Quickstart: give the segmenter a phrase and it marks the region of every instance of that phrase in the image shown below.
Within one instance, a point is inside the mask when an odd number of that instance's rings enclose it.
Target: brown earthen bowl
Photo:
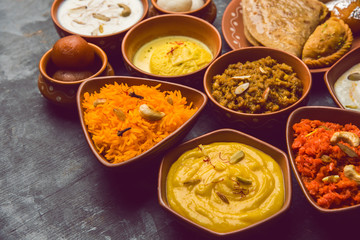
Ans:
[[[305,106],[297,109],[292,112],[289,117],[286,126],[286,136],[287,148],[293,172],[302,190],[308,201],[314,208],[323,213],[336,213],[345,212],[351,210],[355,208],[360,209],[360,204],[348,207],[333,209],[329,209],[321,207],[317,203],[310,194],[301,178],[300,174],[297,169],[295,161],[297,153],[293,151],[292,146],[294,139],[294,134],[293,125],[300,122],[303,119],[317,120],[322,121],[335,123],[343,125],[350,123],[360,128],[360,112],[349,110],[331,107],[321,106]]]
[[[68,35],[72,35],[76,34],[79,35],[89,42],[99,46],[109,55],[115,56],[121,53],[121,42],[123,38],[126,33],[131,27],[125,29],[115,33],[111,34],[98,36],[84,35],[77,33],[71,31],[61,25],[58,18],[58,10],[61,5],[65,0],[54,0],[52,4],[51,11],[51,17],[56,30],[60,37],[63,37]],[[138,21],[139,22],[146,18],[147,12],[148,14],[149,4],[147,0],[141,0],[143,7],[143,13],[141,17]]]
[[[209,23],[213,23],[216,18],[217,13],[217,9],[215,4],[213,0],[204,0],[204,5],[201,7],[197,9],[191,11],[181,12],[175,12],[166,10],[158,6],[157,1],[158,0],[151,0],[151,5],[149,9],[149,13],[148,16],[150,17],[162,14],[180,14],[178,13],[190,15],[201,18],[209,22]]]
[[[324,80],[327,87],[334,101],[340,108],[347,109],[352,109],[350,108],[345,106],[341,103],[336,94],[334,87],[337,80],[348,70],[355,65],[360,63],[360,46],[356,48],[355,48],[349,52],[336,62],[329,70],[325,72],[324,76]]]
[[[57,70],[57,68],[51,59],[52,48],[43,55],[39,62],[39,70],[40,72],[38,80],[38,87],[42,95],[48,100],[56,105],[67,106],[71,107],[76,105],[76,93],[80,84],[87,79],[73,81],[63,81],[55,79],[51,77],[53,73]],[[114,75],[114,71],[112,67],[108,62],[107,54],[99,47],[93,44],[89,43],[90,46],[94,49],[95,53],[95,61],[92,66],[92,70],[95,74],[88,78],[86,79],[92,78],[99,76],[109,76]]]
[[[224,54],[215,60],[208,68],[205,73],[203,82],[205,91],[209,98],[213,110],[216,111],[218,116],[229,122],[243,125],[248,128],[258,128],[266,126],[271,127],[285,121],[290,113],[299,106],[306,105],[312,84],[312,77],[308,67],[298,58],[283,51],[271,48],[263,47],[247,47],[233,50]],[[297,74],[297,76],[303,83],[303,93],[301,98],[294,104],[275,112],[258,114],[245,113],[232,110],[219,104],[212,95],[212,87],[213,77],[217,75],[221,75],[230,64],[234,64],[238,62],[254,61],[266,57],[269,56],[274,59],[279,63],[284,63],[292,67],[293,71]]]
[[[149,18],[137,24],[127,32],[122,43],[122,53],[127,70],[133,75],[143,77],[157,79],[170,82],[174,82],[188,85],[193,87],[198,85],[202,86],[202,80],[204,72],[211,62],[213,62],[221,53],[222,42],[220,34],[214,26],[204,20],[190,15],[174,14],[168,14],[164,15],[160,15]],[[184,36],[196,39],[205,44],[210,50],[213,56],[213,60],[201,69],[191,73],[177,76],[163,76],[150,73],[143,70],[135,66],[133,62],[134,57],[138,50],[145,44],[157,38],[168,36]]]
[[[288,210],[291,200],[292,192],[290,168],[287,155],[281,150],[273,146],[254,137],[233,129],[219,129],[195,138],[184,143],[167,152],[163,158],[159,169],[158,186],[158,196],[159,202],[162,207],[173,215],[181,222],[186,224],[186,225],[195,229],[213,236],[213,237],[238,235],[247,231],[255,228],[278,217]],[[188,219],[172,209],[167,201],[166,188],[168,172],[173,163],[186,151],[196,148],[200,144],[205,145],[216,142],[236,142],[248,145],[260,150],[271,157],[276,160],[282,170],[284,183],[284,204],[280,210],[267,218],[242,229],[226,233],[219,233],[202,226]]]
[[[119,76],[112,76],[108,77],[100,77],[86,80],[81,84],[77,93],[77,106],[83,131],[87,141],[94,155],[100,163],[107,167],[114,168],[132,164],[136,162],[140,162],[146,159],[150,159],[153,157],[158,157],[159,154],[171,147],[177,142],[181,140],[191,129],[197,120],[200,114],[204,108],[207,102],[207,98],[205,94],[195,89],[182,85],[137,77]],[[98,153],[91,136],[84,121],[84,110],[82,106],[82,103],[84,99],[84,93],[88,92],[89,93],[99,92],[101,88],[108,84],[113,84],[115,83],[122,84],[127,84],[129,87],[137,85],[145,85],[154,87],[160,84],[162,85],[157,90],[164,91],[181,91],[182,97],[186,98],[188,104],[192,103],[197,109],[193,116],[188,119],[185,123],[161,141],[148,150],[139,155],[121,163],[117,163],[113,164],[106,160],[104,156]]]

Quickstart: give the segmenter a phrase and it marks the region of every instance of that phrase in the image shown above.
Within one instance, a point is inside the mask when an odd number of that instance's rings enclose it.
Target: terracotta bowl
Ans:
[[[213,236],[214,237],[236,235],[240,236],[240,234],[257,227],[278,217],[288,210],[290,205],[292,192],[290,168],[287,156],[283,151],[271,145],[256,138],[239,131],[231,129],[219,129],[188,141],[167,152],[163,158],[160,167],[158,181],[158,197],[160,205],[174,216],[181,222],[190,227]],[[277,161],[282,170],[285,190],[284,201],[282,208],[271,216],[259,222],[253,224],[245,228],[226,233],[219,233],[204,227],[186,218],[172,209],[167,201],[166,190],[166,185],[168,173],[172,165],[183,153],[196,147],[200,144],[206,145],[214,142],[237,142],[249,145],[258,149],[270,156]]]
[[[247,47],[249,48],[244,48],[233,50],[224,54],[215,60],[208,68],[205,73],[203,82],[205,91],[210,100],[213,110],[217,112],[217,115],[229,122],[243,125],[248,128],[257,128],[265,126],[273,126],[286,120],[288,116],[294,109],[307,103],[309,94],[312,84],[312,77],[308,68],[299,58],[280,50],[264,47]],[[239,62],[245,63],[247,61],[254,61],[263,58],[269,56],[274,59],[279,63],[285,63],[292,67],[293,71],[296,72],[297,76],[303,83],[303,93],[301,98],[296,103],[278,111],[270,113],[256,114],[243,113],[232,110],[219,104],[211,94],[213,77],[219,74],[222,74],[229,64],[233,64]]]
[[[202,19],[188,15],[176,14],[167,14],[152,17],[141,22],[136,25],[126,34],[122,43],[122,53],[127,70],[133,75],[143,77],[157,79],[170,82],[174,82],[193,86],[202,85],[201,80],[206,69],[211,62],[197,71],[187,74],[175,76],[166,76],[156,75],[142,70],[135,66],[133,63],[134,56],[141,47],[148,42],[160,37],[171,36],[187,36],[198,40],[208,46],[213,56],[213,62],[221,53],[222,42],[220,34],[214,26]]]
[[[73,32],[62,26],[59,22],[58,15],[58,11],[59,7],[65,0],[54,0],[51,9],[51,17],[56,30],[60,37],[62,37],[75,34],[79,35],[89,42],[99,46],[109,55],[116,55],[121,53],[121,42],[123,38],[126,33],[131,27],[123,30],[116,33],[105,35],[99,36],[95,36],[83,35]],[[149,8],[149,4],[147,0],[141,0],[143,7],[143,13],[141,17],[138,22],[142,21],[146,16]]]
[[[204,0],[204,5],[198,9],[190,11],[184,12],[175,12],[166,10],[158,6],[157,1],[158,0],[151,0],[151,4],[152,4],[149,9],[149,14],[148,14],[150,17],[162,14],[180,14],[178,13],[190,15],[201,18],[209,22],[209,23],[213,23],[216,18],[217,13],[217,9],[215,4],[213,0]]]
[[[136,77],[118,76],[112,76],[108,77],[100,77],[86,80],[81,84],[77,93],[77,106],[83,131],[87,141],[94,155],[100,163],[107,167],[113,168],[128,165],[148,159],[158,155],[162,152],[171,147],[177,142],[181,140],[192,128],[206,104],[207,98],[205,94],[195,89],[185,86],[173,83],[162,82],[160,81]],[[88,92],[90,93],[99,92],[101,88],[107,84],[113,84],[116,83],[120,84],[123,83],[129,86],[139,85],[156,86],[161,84],[160,88],[157,88],[161,91],[180,91],[183,97],[187,99],[188,103],[192,102],[194,107],[197,107],[197,110],[193,116],[189,119],[180,127],[154,146],[145,152],[124,162],[114,164],[110,163],[97,151],[91,138],[91,136],[84,121],[84,110],[81,103],[83,102],[84,97],[84,93]]]
[[[302,118],[303,119],[317,120],[329,122],[336,123],[343,125],[350,123],[359,127],[360,127],[360,112],[354,111],[331,107],[319,106],[304,106],[306,107],[301,107],[292,112],[289,117],[286,126],[286,138],[288,153],[290,160],[293,172],[302,190],[308,201],[314,208],[323,213],[332,213],[345,212],[357,208],[359,210],[360,204],[354,206],[342,208],[334,209],[330,209],[324,208],[319,206],[309,193],[304,184],[297,169],[295,164],[296,154],[292,149],[292,145],[294,141],[294,135],[293,125],[300,122]]]
[[[360,63],[360,57],[359,59],[360,51],[360,47],[357,47],[349,52],[336,62],[329,70],[325,72],[324,77],[325,83],[332,97],[335,102],[339,107],[343,109],[348,108],[343,105],[342,105],[335,92],[334,86],[336,82],[342,74],[343,74],[353,66]]]
[[[51,56],[52,48],[44,54],[40,60],[39,65],[39,70],[40,72],[38,82],[38,87],[42,95],[48,100],[53,103],[57,105],[66,106],[71,106],[71,107],[76,105],[76,93],[80,84],[86,79],[81,80],[77,81],[63,81],[52,78],[51,75],[56,71],[56,67],[51,60]],[[99,47],[93,44],[89,43],[90,46],[94,49],[95,53],[95,62],[93,66],[93,72],[96,73],[87,79],[90,79],[99,76],[108,75],[106,76],[114,75],[114,71],[112,67],[108,62],[107,54]]]

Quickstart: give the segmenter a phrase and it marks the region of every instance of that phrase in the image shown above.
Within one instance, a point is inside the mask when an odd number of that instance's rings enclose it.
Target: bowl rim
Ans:
[[[166,10],[157,5],[157,0],[151,0],[151,2],[154,8],[159,11],[168,14],[180,14],[178,13],[185,14],[191,14],[196,13],[201,11],[205,8],[209,6],[212,1],[213,0],[205,0],[205,1],[204,5],[197,9],[190,11],[186,11],[178,12]]]
[[[318,205],[312,197],[306,188],[296,167],[295,160],[296,156],[293,151],[291,146],[293,142],[290,142],[292,134],[292,127],[290,124],[293,122],[296,115],[301,116],[299,115],[303,113],[309,111],[317,111],[315,112],[323,111],[327,111],[334,112],[334,116],[343,114],[347,112],[349,113],[356,114],[360,116],[360,112],[355,111],[351,110],[334,107],[326,106],[302,106],[293,111],[289,116],[285,127],[286,131],[286,142],[288,154],[292,170],[298,183],[300,186],[303,193],[311,205],[320,212],[325,214],[338,213],[347,212],[355,208],[360,208],[360,204],[355,205],[353,206],[349,206],[341,208],[331,209],[324,208]],[[332,120],[336,123],[337,121]],[[317,120],[319,119],[314,119]]]
[[[307,65],[294,55],[293,55],[281,50],[273,48],[261,46],[255,46],[251,47],[246,47],[232,50],[223,54],[213,61],[208,67],[204,75],[203,82],[203,86],[206,93],[211,102],[215,104],[215,105],[223,110],[235,115],[240,116],[253,117],[257,117],[264,116],[269,117],[283,113],[288,111],[292,109],[305,100],[308,96],[311,90],[313,82],[311,73]],[[225,107],[221,105],[215,100],[207,86],[208,78],[209,73],[211,69],[217,62],[221,61],[225,58],[229,57],[229,55],[237,54],[237,53],[241,54],[241,52],[246,51],[250,51],[257,50],[262,48],[264,51],[268,50],[286,55],[296,61],[305,69],[307,74],[309,78],[309,85],[305,92],[303,92],[302,96],[295,103],[277,111],[268,113],[248,113],[238,112],[234,110]]]
[[[334,86],[337,80],[335,80],[333,84],[330,84],[329,78],[329,74],[330,76],[332,72],[336,71],[337,68],[342,65],[344,61],[352,55],[355,55],[358,51],[360,54],[360,46],[356,47],[357,48],[352,49],[343,56],[330,67],[325,73],[323,77],[324,81],[329,92],[331,96],[334,101],[338,106],[339,107],[343,109],[347,109],[340,101],[336,95],[335,91]],[[340,76],[350,69],[351,67],[348,68],[348,69],[343,72],[342,73]],[[358,64],[360,64],[360,60],[359,58]]]
[[[220,56],[222,49],[222,38],[220,32],[211,24],[205,20],[191,15],[181,14],[178,13],[174,14],[162,14],[151,17],[143,20],[144,21],[139,22],[132,27],[125,35],[121,44],[121,50],[123,58],[126,64],[128,64],[133,69],[139,72],[143,75],[149,76],[154,79],[158,78],[169,80],[177,78],[181,78],[194,75],[206,69]],[[213,31],[217,35],[217,39],[219,43],[217,47],[218,47],[217,51],[213,55],[213,59],[207,64],[203,67],[195,71],[190,73],[172,76],[157,75],[143,70],[134,65],[132,61],[129,58],[126,53],[125,45],[129,37],[139,26],[150,23],[157,20],[164,18],[186,18],[191,19],[199,22]]]
[[[157,188],[158,201],[161,207],[172,213],[176,218],[184,221],[197,229],[204,231],[211,234],[215,236],[228,236],[238,234],[238,233],[252,229],[270,220],[272,220],[282,215],[290,208],[290,204],[292,199],[292,183],[289,159],[286,153],[280,149],[264,141],[246,133],[235,129],[229,128],[221,128],[201,135],[182,143],[166,152],[163,157],[159,168]],[[284,189],[284,202],[282,207],[276,212],[270,216],[260,221],[254,223],[244,228],[239,229],[234,231],[223,233],[214,231],[202,226],[183,216],[171,208],[167,202],[163,201],[161,186],[163,175],[166,179],[168,172],[163,174],[163,168],[166,157],[172,153],[177,152],[179,148],[183,148],[190,149],[194,148],[194,143],[202,139],[205,139],[212,135],[216,135],[220,134],[224,132],[230,134],[241,136],[251,141],[256,142],[260,145],[265,146],[265,149],[270,149],[278,153],[283,156],[284,160],[284,169],[279,165],[281,169],[283,175]],[[262,149],[258,149],[266,154],[271,155]],[[175,159],[171,165],[177,160]],[[276,158],[275,161],[279,164]],[[221,140],[221,142],[227,142],[222,140]],[[286,187],[288,188],[286,192]]]
[[[51,55],[53,48],[49,49],[41,58],[39,62],[38,67],[40,72],[43,77],[51,82],[52,82],[63,85],[69,85],[78,84],[88,79],[90,79],[98,76],[103,72],[104,72],[108,64],[108,58],[104,50],[102,49],[98,46],[92,43],[87,43],[94,49],[95,55],[97,55],[100,59],[102,63],[100,69],[94,74],[87,78],[75,81],[64,81],[55,79],[51,77],[47,74],[46,69],[48,62],[50,61]]]
[[[205,107],[207,102],[207,96],[201,91],[191,87],[177,83],[167,82],[139,77],[127,76],[101,76],[96,78],[87,79],[81,83],[78,89],[76,96],[76,103],[81,126],[87,142],[91,150],[99,162],[103,165],[107,167],[114,168],[129,164],[135,162],[141,158],[146,157],[159,147],[163,145],[166,141],[171,139],[177,135],[185,126],[194,121],[198,118],[200,114]],[[202,102],[195,113],[177,129],[171,133],[169,135],[146,151],[132,158],[120,163],[110,163],[96,151],[90,135],[84,122],[83,109],[81,103],[81,97],[82,89],[87,85],[91,83],[97,81],[108,80],[111,79],[115,82],[120,82],[125,79],[127,81],[133,80],[135,79],[144,82],[143,84],[150,83],[154,84],[154,86],[159,84],[164,85],[169,85],[174,86],[178,88],[184,88],[190,91],[195,93],[202,98]],[[130,86],[132,84],[126,83]]]
[[[140,0],[143,6],[143,13],[141,17],[136,23],[129,27],[120,31],[113,33],[104,35],[100,35],[96,36],[80,34],[72,31],[62,26],[57,18],[57,11],[60,5],[64,0],[54,0],[52,4],[50,12],[51,14],[51,18],[54,24],[64,32],[68,33],[69,34],[78,35],[84,38],[93,39],[98,39],[110,37],[120,34],[124,33],[130,29],[136,24],[140,22],[145,19],[148,13],[149,8],[149,4],[147,0]]]

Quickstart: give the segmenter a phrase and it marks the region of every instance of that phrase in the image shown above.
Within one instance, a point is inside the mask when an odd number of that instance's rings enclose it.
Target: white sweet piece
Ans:
[[[169,11],[177,12],[181,12],[190,11],[190,9],[192,5],[192,0],[158,0],[157,3],[158,6],[163,9]]]
[[[192,5],[190,11],[191,11],[201,8],[204,4],[204,0],[192,0]]]

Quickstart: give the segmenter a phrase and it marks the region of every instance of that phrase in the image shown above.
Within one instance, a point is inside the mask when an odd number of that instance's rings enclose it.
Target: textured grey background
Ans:
[[[119,239],[204,239],[208,238],[180,224],[159,206],[156,193],[158,169],[161,156],[150,162],[120,171],[107,169],[100,165],[92,154],[84,138],[76,111],[55,107],[43,98],[37,87],[38,63],[41,57],[55,42],[59,38],[52,23],[50,15],[52,0],[1,0],[0,5],[0,144],[1,148],[0,161],[0,239],[102,239],[106,240]],[[359,212],[334,217],[321,215],[308,204],[295,180],[293,178],[293,197],[291,208],[283,217],[235,239],[257,239],[264,238],[293,239],[331,239],[344,233],[355,234],[358,224],[351,220],[359,217]],[[185,140],[222,127],[238,127],[228,125],[217,119],[208,107]],[[279,127],[259,132],[246,129],[240,129],[269,142],[286,151],[284,125]],[[309,105],[324,105],[335,106],[323,83],[322,75],[314,76],[314,84]],[[214,24],[221,33],[221,20],[223,12],[230,0],[215,0],[218,11]],[[127,75],[120,58],[109,60],[118,75]],[[230,50],[223,38],[223,53]]]

